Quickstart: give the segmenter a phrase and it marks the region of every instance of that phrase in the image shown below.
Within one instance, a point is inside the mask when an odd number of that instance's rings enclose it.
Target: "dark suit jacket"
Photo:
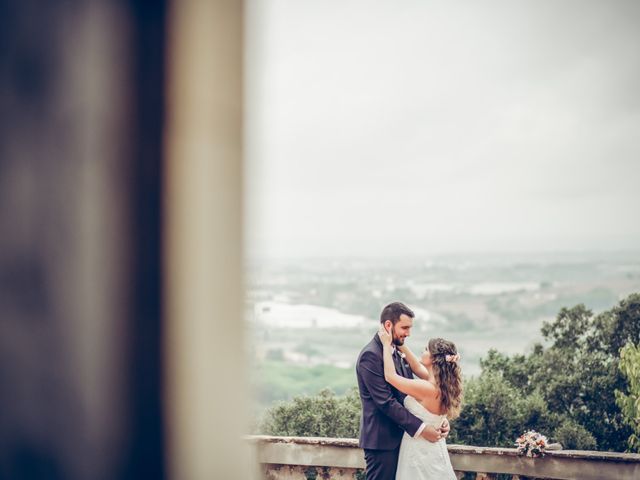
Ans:
[[[392,450],[399,446],[404,430],[413,437],[423,422],[403,407],[404,395],[385,381],[383,367],[382,344],[377,334],[364,348],[359,355],[356,365],[356,371],[362,407],[359,446],[365,449]],[[394,361],[397,373],[407,378],[414,378],[407,361],[398,358]]]

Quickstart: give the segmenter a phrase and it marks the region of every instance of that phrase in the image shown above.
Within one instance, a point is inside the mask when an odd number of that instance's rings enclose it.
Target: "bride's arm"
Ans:
[[[414,374],[418,377],[424,380],[430,380],[430,376],[428,371],[426,367],[420,363],[418,358],[411,350],[408,346],[404,345],[397,348],[405,355],[411,369]]]
[[[435,393],[431,391],[436,389],[431,383],[421,379],[409,379],[401,376],[396,373],[393,361],[391,347],[391,335],[381,326],[379,333],[383,346],[383,359],[385,380],[400,391],[415,398],[419,401],[433,393]]]

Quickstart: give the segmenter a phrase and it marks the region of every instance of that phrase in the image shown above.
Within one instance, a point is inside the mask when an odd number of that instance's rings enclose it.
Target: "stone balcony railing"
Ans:
[[[494,479],[499,474],[511,475],[511,479],[535,478],[539,479],[620,480],[640,480],[640,454],[634,454],[565,450],[548,452],[544,458],[528,458],[517,455],[516,449],[475,447],[449,444],[448,449],[458,479],[470,475],[477,480]],[[355,439],[252,436],[247,439],[253,446],[265,480],[287,480],[302,479],[329,480],[364,479],[364,456]]]

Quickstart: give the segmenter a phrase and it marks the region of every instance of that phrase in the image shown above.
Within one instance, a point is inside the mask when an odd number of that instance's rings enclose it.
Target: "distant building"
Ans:
[[[301,304],[297,305],[275,302],[261,302],[256,304],[254,312],[256,321],[266,326],[277,328],[298,328],[302,329],[315,328],[325,329],[334,328],[339,328],[346,329],[364,326],[369,321],[365,316],[346,314],[333,309],[318,306]]]

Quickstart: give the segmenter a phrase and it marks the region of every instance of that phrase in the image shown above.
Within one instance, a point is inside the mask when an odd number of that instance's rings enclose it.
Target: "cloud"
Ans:
[[[250,9],[248,79],[248,250],[265,254],[325,255],[369,252],[375,255],[414,254],[506,248],[512,250],[629,248],[640,244],[640,226],[628,220],[640,202],[636,180],[640,171],[640,106],[639,4],[632,2],[414,2],[312,1],[255,1]]]

